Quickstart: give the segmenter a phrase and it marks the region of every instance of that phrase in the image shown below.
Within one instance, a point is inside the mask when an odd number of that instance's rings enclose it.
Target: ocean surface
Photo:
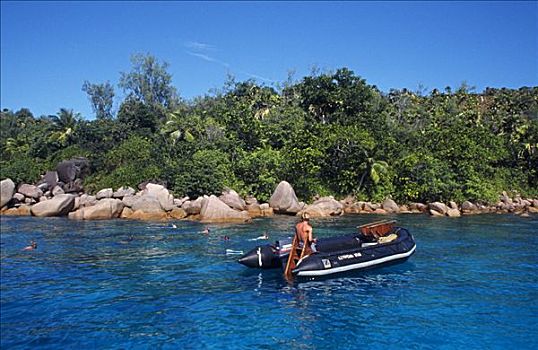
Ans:
[[[278,271],[251,270],[237,263],[238,254],[266,241],[254,239],[267,231],[271,241],[289,236],[297,219],[290,217],[256,219],[253,223],[234,225],[209,225],[210,233],[205,236],[203,224],[182,221],[155,223],[122,220],[82,222],[61,218],[1,217],[0,247],[1,251],[1,349],[401,349],[537,349],[538,343],[538,216],[487,215],[457,218],[433,218],[423,215],[402,215],[397,217],[400,226],[408,228],[417,242],[417,252],[405,263],[339,277],[288,284]],[[314,234],[319,237],[354,233],[357,226],[381,218],[365,215],[313,220]],[[37,250],[22,251],[33,238],[38,244]]]

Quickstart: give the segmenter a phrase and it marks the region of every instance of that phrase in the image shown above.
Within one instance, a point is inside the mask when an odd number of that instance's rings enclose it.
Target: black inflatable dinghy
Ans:
[[[416,246],[414,239],[407,229],[395,226],[393,221],[382,221],[359,226],[359,234],[318,239],[311,254],[304,256],[296,261],[295,266],[291,271],[292,275],[298,277],[310,277],[323,276],[376,267],[383,265],[397,263],[405,261],[414,253]],[[292,247],[292,238],[278,241],[273,245],[265,245],[254,248],[239,259],[239,263],[252,268],[272,269],[277,268],[285,269]]]

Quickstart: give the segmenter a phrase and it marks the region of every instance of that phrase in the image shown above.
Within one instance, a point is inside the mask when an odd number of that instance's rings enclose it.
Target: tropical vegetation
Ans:
[[[181,99],[167,70],[167,64],[150,55],[135,55],[132,59],[132,70],[121,74],[119,86],[126,95],[117,112],[113,111],[114,88],[110,83],[94,84],[86,81],[82,84],[96,117],[86,118],[68,108],[62,108],[57,114],[36,117],[26,107],[16,111],[2,110],[0,120],[0,178],[12,178],[16,182],[35,182],[47,169],[54,169],[59,161],[77,156],[88,157],[92,170],[84,184],[88,192],[107,187],[134,186],[147,179],[163,182],[177,195],[197,196],[220,192],[226,186],[266,201],[280,180],[290,181],[301,199],[308,201],[316,195],[353,196],[358,199],[378,201],[389,196],[400,202],[447,200],[492,202],[502,190],[533,196],[538,195],[538,87],[489,88],[479,93],[467,85],[428,92],[396,88],[384,93],[345,67],[332,72],[316,72],[297,80],[290,79],[277,86],[267,86],[252,80],[237,82],[231,77],[219,91],[189,100]]]

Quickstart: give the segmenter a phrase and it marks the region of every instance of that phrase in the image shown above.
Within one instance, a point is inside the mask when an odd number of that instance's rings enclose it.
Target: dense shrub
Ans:
[[[241,179],[245,183],[244,191],[249,194],[254,195],[259,201],[268,201],[274,190],[282,178],[283,174],[282,166],[284,158],[279,151],[268,147],[257,149],[251,152],[244,152],[237,161],[236,170],[237,177]]]
[[[0,179],[10,178],[16,183],[34,183],[39,180],[41,175],[47,170],[47,163],[44,161],[24,155],[12,159],[9,161],[0,161]]]
[[[184,163],[178,171],[174,180],[173,190],[177,195],[185,194],[193,198],[206,194],[220,194],[225,187],[237,188],[238,182],[234,175],[229,157],[225,152],[218,150],[199,150],[193,154],[192,158]]]

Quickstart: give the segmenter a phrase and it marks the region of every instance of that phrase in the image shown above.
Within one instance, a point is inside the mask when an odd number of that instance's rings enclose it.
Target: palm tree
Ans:
[[[359,166],[362,171],[362,173],[357,192],[360,192],[365,180],[367,174],[375,186],[380,180],[383,175],[387,173],[389,166],[387,162],[379,160],[375,160],[374,158],[368,156],[365,151],[366,156],[366,160]]]
[[[53,124],[53,128],[54,132],[50,136],[51,141],[58,141],[64,147],[69,141],[73,140],[75,132],[78,126],[80,119],[80,114],[74,113],[72,109],[70,110],[63,108],[61,108],[59,112],[56,116],[52,116],[51,120]]]
[[[187,141],[190,142],[194,141],[194,137],[189,130],[185,125],[184,117],[181,115],[180,111],[175,111],[167,114],[167,119],[162,128],[161,129],[161,134],[166,135],[171,141],[174,145],[178,140],[182,138]]]

